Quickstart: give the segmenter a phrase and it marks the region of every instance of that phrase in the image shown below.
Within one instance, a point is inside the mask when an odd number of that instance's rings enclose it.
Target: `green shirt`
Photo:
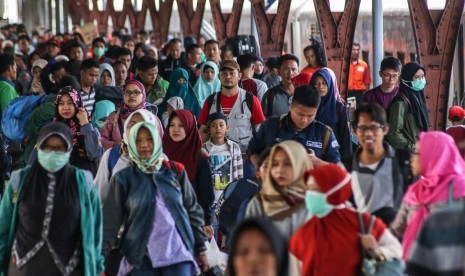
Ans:
[[[18,95],[14,87],[10,84],[5,81],[0,81],[0,106],[2,114],[3,112],[6,108],[7,105],[14,99],[18,97]]]

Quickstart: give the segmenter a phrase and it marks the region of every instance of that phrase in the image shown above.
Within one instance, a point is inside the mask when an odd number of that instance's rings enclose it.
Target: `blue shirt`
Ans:
[[[281,119],[278,117],[274,117],[268,118],[265,122],[261,124],[259,131],[254,135],[249,144],[247,151],[247,155],[250,156],[253,154],[260,154],[267,148],[286,140],[293,140],[300,143],[308,150],[310,149],[314,151],[316,156],[326,161],[336,163],[340,161],[341,156],[339,152],[339,145],[333,132],[331,130],[330,138],[327,146],[325,155],[323,157],[323,143],[326,135],[327,127],[322,123],[315,120],[305,129],[299,132],[294,130],[291,125],[290,118],[290,112],[286,116]]]

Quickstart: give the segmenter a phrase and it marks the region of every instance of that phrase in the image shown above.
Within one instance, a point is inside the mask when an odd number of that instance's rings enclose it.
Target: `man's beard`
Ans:
[[[223,87],[229,90],[233,89],[234,88],[238,85],[236,84],[237,85],[230,86],[222,85]]]

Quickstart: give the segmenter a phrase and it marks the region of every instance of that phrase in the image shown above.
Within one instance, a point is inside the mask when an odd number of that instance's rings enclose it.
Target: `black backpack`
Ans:
[[[242,178],[231,183],[227,186],[220,198],[218,204],[222,206],[219,207],[219,229],[223,234],[228,235],[231,230],[235,226],[239,210],[243,202],[249,199],[256,194],[259,190],[259,184],[253,180],[246,178]]]
[[[214,112],[221,113],[221,103],[220,101],[221,97],[220,93],[222,92],[217,92],[208,96],[206,100],[207,102],[208,112],[209,110],[209,113],[215,99],[215,95],[217,95],[217,99],[216,100],[217,102],[216,107],[216,111]],[[253,94],[249,92],[246,92],[245,102],[248,108],[252,115],[253,98]],[[243,109],[243,102],[241,106]],[[245,111],[243,110],[242,110],[243,112]]]

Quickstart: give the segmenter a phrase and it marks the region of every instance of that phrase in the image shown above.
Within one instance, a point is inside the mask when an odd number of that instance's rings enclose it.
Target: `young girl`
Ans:
[[[303,146],[296,141],[288,140],[274,146],[271,150],[267,172],[260,191],[248,204],[246,212],[246,217],[261,216],[268,216],[274,223],[284,236],[289,239],[296,230],[310,218],[310,213],[305,209],[304,199],[306,188],[303,179],[303,175],[305,171],[313,167],[312,163]]]
[[[189,110],[174,110],[168,122],[168,128],[163,137],[163,144],[164,152],[169,159],[184,164],[190,181],[196,193],[198,201],[204,212],[206,229],[209,235],[213,235],[213,230],[210,226],[214,217],[212,207],[214,199],[214,191],[213,187],[211,167],[207,156],[203,154],[201,150],[202,144],[200,134],[197,128],[197,124],[194,116]]]
[[[210,61],[206,61],[202,66],[200,70],[201,74],[194,87],[194,92],[198,99],[201,107],[204,103],[204,102],[208,96],[212,94],[221,90],[221,83],[218,77],[219,70],[217,65]]]
[[[131,80],[127,81],[123,87],[124,95],[124,102],[118,107],[117,111],[113,112],[108,116],[107,121],[104,126],[101,130],[102,139],[102,143],[105,150],[112,147],[112,146],[121,142],[123,134],[123,126],[125,121],[133,111],[145,108],[145,101],[146,95],[144,86],[139,81],[135,80]]]

